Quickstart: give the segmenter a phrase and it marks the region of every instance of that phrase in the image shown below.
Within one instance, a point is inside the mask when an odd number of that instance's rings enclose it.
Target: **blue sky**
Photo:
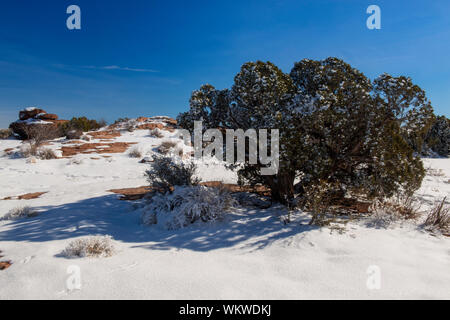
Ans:
[[[437,113],[450,116],[450,0],[421,1],[303,0],[208,1],[114,0],[61,0],[49,1],[9,0],[0,4],[0,127],[7,127],[10,122],[16,119],[19,109],[28,106],[38,106],[65,119],[82,115],[111,122],[120,117],[163,115],[175,116],[188,108],[190,93],[205,83],[210,83],[219,88],[229,87],[242,64],[247,61],[270,60],[288,73],[295,62],[304,58],[321,59],[331,56],[342,58],[372,78],[384,72],[409,76],[426,91]],[[66,8],[73,3],[80,6],[82,14],[82,31],[71,31],[66,28]],[[366,26],[366,8],[372,4],[380,5],[382,12],[382,30],[368,30]]]

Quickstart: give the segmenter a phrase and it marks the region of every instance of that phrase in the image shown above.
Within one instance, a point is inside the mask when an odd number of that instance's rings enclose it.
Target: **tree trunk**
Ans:
[[[277,175],[264,177],[264,178],[271,189],[271,193],[272,201],[278,202],[287,205],[294,197],[294,184],[295,174],[290,172],[279,172]]]

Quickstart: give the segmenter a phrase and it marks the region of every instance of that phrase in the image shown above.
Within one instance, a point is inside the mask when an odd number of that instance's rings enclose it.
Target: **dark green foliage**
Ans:
[[[434,121],[429,131],[426,136],[425,141],[425,146],[423,152],[426,156],[430,154],[429,150],[435,153],[439,156],[444,157],[448,157],[450,154],[450,120],[444,116],[438,116]]]
[[[61,124],[60,127],[63,133],[63,135],[67,135],[70,131],[80,131],[85,132],[97,130],[101,128],[105,125],[106,122],[104,120],[99,122],[95,120],[91,120],[85,117],[77,117],[79,118],[74,117],[68,122]]]
[[[431,108],[422,90],[411,83],[410,79],[402,77],[394,78],[388,75],[383,75],[374,81],[374,85],[360,72],[341,60],[334,58],[330,58],[323,61],[304,60],[294,65],[291,75],[298,89],[298,94],[295,104],[298,111],[296,118],[297,128],[296,149],[300,152],[292,155],[297,158],[298,168],[303,172],[301,184],[305,186],[324,180],[332,184],[337,194],[343,196],[350,193],[357,193],[372,197],[388,197],[399,191],[410,193],[419,188],[424,175],[423,163],[414,156],[409,140],[419,144],[421,136],[429,122]]]
[[[10,129],[0,129],[0,139],[7,139],[13,135],[13,131]]]
[[[260,165],[247,165],[239,172],[240,182],[263,183],[271,188],[273,200],[289,204],[296,193],[300,196],[317,184],[330,186],[326,193],[328,197],[343,197],[347,195],[360,195],[368,197],[388,197],[398,192],[412,193],[420,187],[424,172],[421,160],[413,154],[413,147],[422,145],[431,124],[433,110],[423,91],[408,78],[402,77],[397,78],[384,74],[373,82],[362,73],[340,59],[330,58],[322,61],[304,60],[296,63],[290,74],[285,74],[270,62],[247,63],[243,65],[230,90],[217,90],[209,84],[192,93],[189,111],[180,115],[178,119],[181,127],[192,129],[194,120],[203,120],[206,128],[221,127],[235,129],[280,129],[280,168],[278,174],[273,176],[259,176]],[[294,189],[295,179],[299,181]]]

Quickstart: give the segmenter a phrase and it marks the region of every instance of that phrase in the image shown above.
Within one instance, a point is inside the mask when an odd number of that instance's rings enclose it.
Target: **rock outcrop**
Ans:
[[[53,139],[61,136],[61,130],[59,130],[59,125],[68,122],[67,120],[60,120],[56,114],[48,114],[45,110],[38,108],[33,107],[29,107],[19,112],[19,120],[10,124],[10,128],[14,133],[18,135],[20,139],[26,140],[30,138],[30,131],[38,131],[45,132],[48,139]]]

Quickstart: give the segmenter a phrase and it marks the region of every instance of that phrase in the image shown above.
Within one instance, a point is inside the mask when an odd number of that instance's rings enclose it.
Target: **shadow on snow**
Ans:
[[[7,230],[0,232],[0,241],[15,241],[42,242],[75,238],[84,236],[101,235],[111,235],[115,240],[134,244],[135,248],[146,248],[156,250],[167,250],[175,248],[199,251],[206,251],[237,246],[253,250],[264,248],[273,242],[314,228],[294,222],[285,226],[281,221],[276,209],[259,210],[255,209],[240,210],[236,213],[228,214],[226,221],[209,224],[197,224],[178,230],[170,231],[162,230],[156,226],[142,226],[139,221],[140,215],[139,211],[133,211],[129,203],[117,200],[117,195],[109,195],[56,206],[42,207],[38,217],[7,222],[5,226]]]

